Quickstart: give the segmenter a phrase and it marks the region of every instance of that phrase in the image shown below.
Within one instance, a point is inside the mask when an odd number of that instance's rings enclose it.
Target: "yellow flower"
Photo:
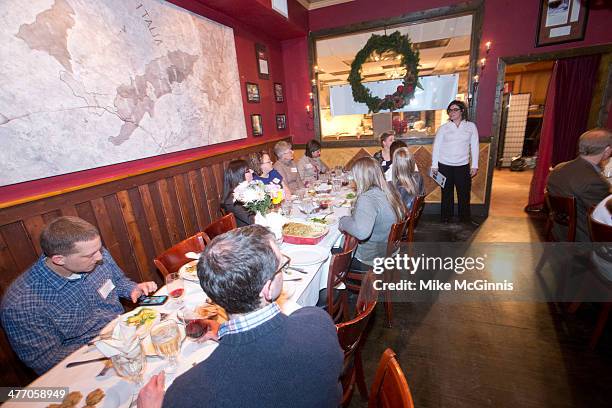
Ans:
[[[283,194],[282,190],[279,190],[276,195],[276,196],[272,198],[272,203],[275,205],[280,203],[283,199]]]

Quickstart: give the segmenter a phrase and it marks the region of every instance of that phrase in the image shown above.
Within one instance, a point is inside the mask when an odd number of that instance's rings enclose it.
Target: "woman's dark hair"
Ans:
[[[271,161],[271,157],[270,154],[266,151],[261,151],[259,152],[255,152],[250,154],[248,158],[248,162],[249,166],[253,171],[256,175],[262,175],[261,166],[263,162],[263,156],[267,154]]]
[[[306,144],[305,156],[312,158],[312,153],[321,150],[321,144],[317,141],[313,139]]]
[[[394,133],[392,132],[384,132],[379,136],[380,140],[381,147],[383,146],[383,142],[389,137],[394,135]]]
[[[229,164],[225,172],[224,177],[223,202],[226,202],[231,196],[236,186],[245,180],[245,174],[249,168],[248,163],[244,160],[232,160]]]
[[[391,144],[390,149],[390,156],[392,160],[393,156],[393,155],[395,151],[396,150],[403,147],[407,147],[407,144],[401,140],[396,140]]]
[[[457,100],[452,100],[454,101],[450,102],[447,108],[447,115],[452,105],[456,105],[461,111],[462,116],[462,120],[467,120],[468,118],[467,114],[468,114],[466,105],[463,101]]]

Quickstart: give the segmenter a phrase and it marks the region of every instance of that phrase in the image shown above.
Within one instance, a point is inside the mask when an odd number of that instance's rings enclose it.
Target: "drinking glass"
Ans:
[[[146,363],[145,355],[140,340],[136,337],[128,350],[120,353],[111,357],[112,364],[117,374],[122,377],[135,384],[132,394],[132,397],[130,407],[133,407],[137,395],[143,384],[143,374]]]
[[[193,339],[198,339],[208,331],[208,325],[205,320],[214,319],[217,315],[216,310],[210,309],[207,313],[203,312],[201,308],[195,310],[190,308],[182,308],[177,315],[179,321],[185,325],[186,336]]]
[[[177,323],[172,320],[167,320],[157,324],[152,328],[150,333],[151,341],[157,353],[167,359],[169,363],[167,371],[171,373],[176,371],[177,367],[177,359],[180,351],[181,337]]]
[[[337,192],[341,190],[342,184],[342,179],[337,177],[335,177],[332,181],[332,188],[334,192]]]
[[[281,203],[281,211],[282,215],[286,216],[290,216],[292,211],[292,202],[288,200],[283,200]]]
[[[168,294],[171,298],[175,300],[178,305],[182,305],[183,300],[184,288],[184,282],[181,276],[177,273],[171,273],[166,276],[165,281]]]

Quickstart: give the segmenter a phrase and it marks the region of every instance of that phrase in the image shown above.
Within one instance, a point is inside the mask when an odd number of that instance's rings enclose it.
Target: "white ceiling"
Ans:
[[[421,74],[443,74],[466,70],[468,66],[471,36],[472,16],[462,16],[453,18],[387,29],[388,34],[394,31],[399,31],[403,34],[407,34],[412,42],[419,48],[420,56],[420,68]],[[335,85],[345,83],[350,67],[355,55],[365,44],[372,34],[384,35],[385,30],[378,30],[359,33],[328,39],[318,40],[316,44],[317,62],[319,70],[319,80],[322,85],[329,83]],[[393,55],[389,55],[383,60],[368,62],[363,64],[362,77],[366,81],[386,79],[390,73],[401,73],[398,60]]]

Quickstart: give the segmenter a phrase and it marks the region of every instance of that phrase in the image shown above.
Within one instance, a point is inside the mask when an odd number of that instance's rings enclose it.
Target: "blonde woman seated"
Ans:
[[[407,213],[405,206],[395,188],[386,181],[377,160],[370,157],[364,157],[357,160],[352,167],[351,172],[357,187],[357,197],[352,215],[343,217],[339,220],[339,227],[340,231],[346,232],[358,239],[359,243],[351,265],[351,270],[359,272],[367,272],[372,266],[375,258],[386,256],[386,250],[388,235],[393,224],[403,220]]]
[[[254,172],[253,179],[262,181],[265,185],[276,184],[283,188],[283,193],[285,198],[291,198],[291,191],[283,177],[277,170],[273,168],[273,162],[272,162],[269,154],[265,151],[249,154],[249,165]]]
[[[393,155],[392,178],[392,183],[397,189],[403,202],[409,211],[411,210],[416,197],[425,194],[423,178],[419,172],[415,170],[416,164],[414,157],[405,146],[396,150]]]

